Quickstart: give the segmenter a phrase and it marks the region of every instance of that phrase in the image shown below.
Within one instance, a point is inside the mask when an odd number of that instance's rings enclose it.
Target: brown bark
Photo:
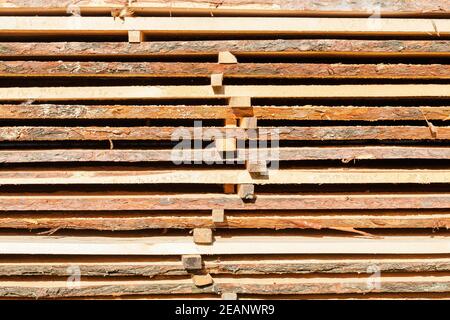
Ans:
[[[148,56],[161,55],[203,54],[216,55],[221,51],[229,51],[237,55],[245,53],[275,53],[308,55],[321,54],[329,56],[330,54],[339,55],[357,55],[376,54],[404,56],[413,55],[449,55],[449,41],[444,40],[434,41],[388,40],[383,41],[357,40],[326,40],[306,39],[304,40],[238,40],[216,41],[178,41],[130,43],[126,42],[56,42],[50,43],[34,42],[4,42],[0,44],[0,57],[20,57],[53,56],[58,60],[65,57],[82,56],[90,56],[95,57],[121,55]]]
[[[238,279],[216,278],[213,285],[202,287],[197,287],[192,284],[192,280],[179,280],[115,281],[81,282],[79,288],[70,288],[65,281],[54,281],[49,284],[32,282],[5,282],[0,289],[0,296],[9,297],[58,298],[65,297],[115,296],[153,294],[188,294],[232,292],[243,294],[261,294],[265,295],[276,294],[295,294],[302,295],[306,294],[331,293],[341,294],[352,293],[384,292],[389,293],[450,292],[450,280],[446,276],[436,277],[380,277],[380,287],[372,287],[367,284],[372,279],[368,277],[335,279],[313,278],[306,279],[286,278],[246,279],[242,282]]]
[[[421,79],[450,78],[450,66],[436,64],[424,65],[390,64],[317,64],[307,63],[303,64],[283,63],[250,63],[228,64],[206,63],[174,63],[152,62],[79,62],[47,61],[43,62],[35,61],[2,61],[0,65],[0,76],[40,76],[53,77],[57,76],[66,77],[78,76],[101,77],[128,77],[132,76],[147,77],[209,77],[215,73],[223,73],[225,78],[240,78],[244,77],[259,78],[267,78],[271,77],[282,78],[371,78],[401,79],[408,78]]]
[[[129,119],[221,119],[240,118],[251,115],[259,119],[270,120],[327,120],[350,121],[354,120],[367,121],[396,120],[449,120],[450,114],[450,107],[443,106],[435,107],[428,106],[416,107],[383,107],[323,106],[253,106],[249,112],[249,108],[221,106],[183,105],[154,105],[142,106],[136,105],[132,106],[124,105],[58,105],[54,104],[36,105],[14,105],[2,104],[0,108],[0,118],[7,119]]]
[[[85,211],[87,207],[91,211],[102,211],[106,208],[110,211],[135,210],[210,210],[216,208],[223,208],[231,210],[267,210],[267,208],[276,208],[280,210],[297,210],[301,208],[305,210],[352,209],[360,210],[365,209],[450,209],[450,194],[410,194],[394,195],[384,194],[362,195],[264,195],[258,195],[253,203],[245,203],[235,195],[106,195],[88,196],[78,195],[66,196],[62,195],[56,196],[0,196],[0,211]]]
[[[247,139],[252,136],[244,129],[238,128],[205,127],[201,134],[194,135],[194,127],[71,127],[0,127],[0,141],[50,141],[75,140],[169,140],[181,137],[186,140],[197,138],[209,141],[215,138],[222,138],[226,135],[230,138]],[[450,127],[436,127],[436,134],[425,125],[423,127],[415,126],[353,126],[331,127],[261,127],[257,129],[259,140],[269,140],[273,139],[284,140],[398,140],[445,140],[450,139]]]
[[[331,229],[362,228],[435,228],[450,228],[450,214],[438,214],[422,213],[418,216],[413,214],[395,215],[383,215],[379,212],[367,215],[357,214],[347,215],[343,213],[338,216],[321,215],[305,216],[301,214],[280,215],[280,212],[271,212],[263,215],[247,215],[226,214],[225,223],[213,223],[211,216],[174,215],[170,216],[159,216],[154,214],[142,215],[124,215],[87,217],[70,215],[52,214],[52,216],[34,215],[9,216],[4,214],[0,216],[0,228],[33,229],[71,229],[94,230],[138,230],[166,228],[177,229],[213,228],[272,229]]]
[[[262,274],[309,274],[313,273],[336,274],[367,273],[368,267],[377,265],[382,273],[437,272],[450,272],[450,262],[448,258],[437,258],[397,259],[393,258],[363,259],[342,257],[342,259],[308,259],[296,258],[272,260],[266,257],[259,256],[254,260],[235,260],[208,258],[204,261],[204,271],[211,274],[234,274],[239,275]],[[0,263],[0,276],[51,276],[66,277],[70,275],[69,267],[75,265],[80,268],[81,277],[100,277],[143,276],[147,277],[162,276],[177,276],[189,274],[180,262],[131,262],[124,258],[124,262],[119,260],[104,263],[79,261],[75,260],[70,262],[34,262],[30,263],[22,262],[15,263],[9,262]]]

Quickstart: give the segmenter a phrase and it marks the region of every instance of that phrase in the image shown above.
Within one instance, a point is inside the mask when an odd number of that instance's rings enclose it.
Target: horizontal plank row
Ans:
[[[318,277],[310,278],[287,277],[283,278],[230,278],[224,277],[214,278],[214,284],[204,287],[196,287],[191,279],[116,281],[83,281],[70,285],[65,281],[57,280],[44,282],[40,281],[5,281],[0,288],[0,296],[17,297],[46,298],[112,296],[159,294],[194,294],[231,292],[241,294],[256,294],[269,295],[273,294],[288,295],[322,294],[375,293],[417,293],[450,292],[450,276],[410,276],[404,277],[386,276],[378,277],[374,279],[368,275],[364,277],[346,278],[322,278]]]
[[[254,202],[244,202],[236,195],[199,194],[155,195],[125,195],[121,194],[107,195],[85,195],[81,194],[71,195],[18,195],[0,196],[0,211],[84,211],[88,209],[92,211],[102,211],[106,208],[110,211],[137,210],[207,210],[216,209],[243,210],[268,210],[268,208],[276,208],[280,210],[312,210],[347,209],[351,210],[378,209],[450,209],[450,194],[446,193],[438,194],[382,194],[353,194],[331,195],[322,194],[310,195],[258,195]]]
[[[55,255],[168,255],[201,254],[210,255],[225,254],[229,255],[236,254],[446,254],[450,253],[450,245],[449,238],[444,236],[388,236],[380,238],[340,237],[284,236],[216,236],[214,243],[208,246],[195,244],[190,237],[177,236],[155,237],[141,237],[137,238],[127,237],[78,237],[74,236],[66,237],[44,236],[14,236],[0,236],[0,254],[32,254]]]
[[[270,140],[301,140],[306,141],[321,140],[406,140],[450,140],[450,127],[427,126],[424,117],[424,126],[341,126],[319,127],[261,127],[249,130],[241,128],[213,127],[110,127],[66,127],[26,126],[0,127],[0,141],[33,141],[96,140],[169,140],[176,141],[201,140],[210,141],[224,137],[244,140],[256,138],[263,141]],[[175,149],[174,155],[178,154]]]
[[[100,171],[92,170],[42,170],[0,171],[0,185],[50,185],[91,184],[211,184],[256,184],[260,185],[271,184],[394,184],[415,184],[450,183],[450,170],[442,169],[427,170],[417,169],[346,169],[295,169],[269,170],[269,175],[265,178],[254,177],[246,170],[236,169],[224,170],[219,169],[189,170],[176,169],[168,170],[104,170]]]
[[[338,0],[327,1],[326,7],[316,1],[309,0],[298,3],[294,1],[282,0],[271,1],[267,0],[235,0],[213,1],[193,0],[179,0],[167,2],[154,0],[135,0],[130,5],[131,10],[139,12],[153,12],[158,9],[169,12],[176,12],[181,9],[181,12],[195,12],[204,10],[213,13],[227,12],[231,10],[239,12],[271,12],[278,14],[287,12],[300,13],[344,13],[358,15],[363,15],[373,14],[373,11],[379,10],[384,15],[400,15],[410,13],[418,15],[426,15],[432,13],[447,13],[450,9],[450,3],[446,0],[411,1],[401,0],[391,0],[380,2],[345,2]],[[15,0],[4,0],[0,5],[0,12],[59,12],[73,11],[82,13],[103,12],[108,12],[113,8],[123,8],[123,3],[112,0],[95,1],[91,0],[76,1],[66,0],[35,0],[31,3]]]
[[[236,55],[241,56],[247,54],[276,54],[302,56],[344,56],[361,57],[379,55],[383,57],[440,56],[450,56],[449,41],[445,40],[428,41],[424,40],[385,40],[381,41],[375,40],[304,39],[300,40],[289,39],[279,40],[249,40],[183,41],[157,41],[137,43],[117,42],[3,42],[0,51],[0,58],[22,57],[52,57],[56,60],[66,57],[92,57],[115,56],[119,58],[126,56],[134,56],[143,57],[167,55],[216,55],[222,51],[229,51]]]
[[[411,84],[390,84],[388,85],[285,85],[272,86],[268,85],[224,86],[218,91],[211,86],[115,86],[93,87],[16,87],[0,88],[0,100],[13,101],[68,100],[99,100],[104,99],[109,100],[132,99],[182,99],[195,98],[199,99],[210,98],[225,98],[245,96],[245,97],[264,98],[324,98],[328,99],[337,98],[435,98],[450,98],[450,85],[440,84],[415,85]]]
[[[0,16],[0,34],[15,35],[81,34],[114,35],[128,35],[127,31],[136,30],[141,31],[150,35],[160,34],[186,34],[190,35],[207,34],[215,34],[222,35],[226,34],[253,35],[270,34],[279,36],[284,34],[304,36],[321,34],[321,36],[337,35],[356,36],[365,35],[430,36],[437,37],[450,35],[450,20],[444,19],[392,19],[388,18],[380,19],[354,18],[304,18],[250,17],[246,18],[236,17],[130,17],[124,19],[113,19],[113,17],[82,17],[78,16],[66,17],[16,17]]]
[[[281,78],[285,79],[314,78],[337,78],[360,79],[364,78],[389,79],[450,79],[450,66],[437,64],[422,65],[396,64],[350,64],[278,63],[243,63],[235,64],[199,63],[136,62],[88,62],[80,61],[76,62],[52,61],[1,61],[0,66],[0,77],[17,77],[21,76],[28,77],[32,76],[41,77],[71,77],[75,76],[92,77],[207,77],[214,73],[223,73],[225,78],[242,78],[246,77],[257,78]]]
[[[139,214],[121,214],[107,215],[62,214],[16,215],[0,214],[0,228],[30,229],[70,229],[93,230],[125,230],[168,229],[219,228],[264,229],[328,229],[355,232],[354,228],[435,228],[450,228],[450,213],[432,212],[414,212],[401,214],[397,212],[384,212],[342,213],[338,214],[317,213],[311,216],[311,212],[287,213],[282,213],[275,211],[270,211],[263,214],[248,214],[226,213],[224,223],[214,223],[210,215],[200,215],[169,213],[162,215],[157,213]]]
[[[8,104],[0,105],[0,119],[7,119],[234,119],[245,117],[254,117],[264,120],[318,120],[341,121],[420,120],[450,120],[450,106],[422,106],[418,107],[412,106],[403,107],[331,106],[254,106],[250,109],[246,107],[233,107],[217,105],[149,105],[145,106],[133,105],[59,105],[52,104],[36,105],[24,104],[20,105]]]
[[[235,257],[231,259],[226,256],[213,257],[203,256],[203,270],[213,275],[226,274],[244,275],[267,274],[310,274],[314,273],[335,274],[368,273],[376,267],[381,273],[444,272],[450,271],[450,258],[425,257],[411,258],[385,258],[378,255],[376,257],[362,258],[347,257],[333,258],[327,257],[305,258],[300,256],[287,258],[280,256],[276,259],[265,256],[257,256],[253,258],[243,258]],[[106,276],[110,277],[131,276],[174,276],[189,275],[181,261],[167,261],[161,258],[157,261],[131,261],[129,256],[122,259],[118,258],[109,262],[79,260],[75,257],[68,262],[55,261],[44,262],[35,257],[36,261],[9,262],[5,261],[0,262],[0,276],[51,276],[66,277],[72,275],[73,265],[78,267],[82,277],[101,277]]]
[[[209,150],[186,150],[181,154],[174,154],[172,149],[142,150],[125,149],[109,150],[75,149],[57,149],[55,150],[0,150],[0,163],[24,163],[47,162],[146,162],[163,161],[168,162],[175,161],[191,162],[200,158],[203,161],[220,162],[225,161],[223,157],[217,153],[212,154]],[[237,149],[236,157],[227,157],[228,160],[233,159],[237,161],[243,161],[249,158],[252,152],[260,159],[285,161],[292,160],[342,160],[348,162],[355,160],[398,159],[450,159],[450,148],[446,147],[400,147],[378,146],[376,147],[311,147],[259,149],[251,152],[247,149]]]

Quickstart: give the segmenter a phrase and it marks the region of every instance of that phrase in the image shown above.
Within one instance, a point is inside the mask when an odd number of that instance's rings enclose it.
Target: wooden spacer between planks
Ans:
[[[212,230],[208,228],[197,228],[193,230],[193,233],[194,243],[199,244],[212,244],[213,240],[213,237]]]
[[[212,212],[212,217],[213,223],[223,223],[225,219],[224,209],[213,209]]]
[[[237,193],[239,197],[243,200],[254,200],[255,198],[254,185],[252,184],[240,184],[238,185],[237,186]]]
[[[234,56],[231,52],[227,51],[222,51],[224,52],[219,52],[218,57],[218,63],[221,64],[237,64],[238,62],[236,56]]]
[[[215,282],[210,274],[205,274],[207,275],[194,275],[192,278],[194,285],[198,287],[202,287],[206,286],[211,285]]]
[[[144,41],[144,34],[142,31],[130,30],[128,32],[128,42],[133,43],[140,43]]]
[[[187,270],[198,270],[202,269],[202,259],[201,255],[182,255],[182,259],[183,267]]]
[[[218,73],[220,74],[211,74],[210,78],[211,80],[211,85],[213,88],[214,89],[220,89],[223,85],[223,73]]]

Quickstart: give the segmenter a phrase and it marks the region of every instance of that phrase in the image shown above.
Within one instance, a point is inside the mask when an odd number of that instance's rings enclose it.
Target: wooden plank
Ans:
[[[345,147],[311,147],[259,149],[259,158],[270,160],[277,158],[281,161],[292,160],[341,160],[348,162],[355,160],[402,159],[450,159],[450,147],[421,147],[387,146],[365,147]],[[0,150],[0,163],[24,163],[47,162],[148,162],[162,161],[169,162],[174,160],[173,149],[141,150],[126,149],[106,150],[72,149],[56,149],[54,150]],[[203,160],[222,162],[224,158],[219,155],[211,155],[211,152],[201,151]],[[199,150],[186,150],[186,154],[175,159],[190,161],[195,160],[194,153]],[[248,150],[238,149],[236,160],[242,161],[248,158]]]
[[[157,195],[86,195],[82,194],[72,195],[18,195],[0,196],[0,210],[5,211],[84,211],[88,209],[92,211],[102,211],[106,208],[110,211],[135,210],[210,210],[214,208],[223,208],[231,210],[266,210],[270,208],[276,208],[282,210],[297,210],[301,208],[305,210],[353,209],[357,210],[372,209],[450,209],[450,194],[443,193],[437,194],[351,194],[329,195],[325,194],[313,195],[259,195],[254,202],[244,203],[237,195],[197,194]]]
[[[253,137],[244,129],[238,128],[233,125],[228,125],[224,127],[206,127],[199,130],[192,127],[85,127],[16,126],[0,128],[0,141],[32,141],[97,140],[170,140],[178,141],[187,140],[201,139],[209,141],[216,139],[217,149],[223,151],[236,151],[236,139],[246,140]],[[258,132],[258,140],[300,140],[305,141],[324,140],[341,141],[351,140],[450,140],[450,127],[435,127],[438,132],[434,135],[424,120],[425,126],[341,126],[319,127],[260,127],[252,132]]]
[[[326,63],[242,63],[236,64],[161,62],[102,62],[80,61],[0,61],[0,77],[72,77],[76,76],[91,77],[143,77],[147,78],[160,77],[211,77],[213,87],[222,87],[222,78],[242,78],[247,77],[258,78],[317,79],[331,78],[346,79],[450,79],[450,66],[441,64],[431,64],[427,65],[415,64],[348,64],[336,63],[332,64]]]
[[[210,119],[241,118],[248,115],[248,107],[235,107],[203,105],[149,105],[145,106],[133,105],[73,105],[39,104],[28,105],[0,104],[0,118],[6,119],[128,119]],[[272,120],[301,120],[346,121],[415,120],[425,120],[449,120],[450,112],[450,107],[446,106],[396,107],[385,106],[381,107],[353,106],[310,106],[252,106],[252,114],[259,119]]]
[[[365,35],[430,36],[445,36],[450,34],[450,21],[445,19],[394,19],[386,18],[374,23],[365,18],[328,18],[252,17],[245,18],[239,17],[128,17],[124,20],[107,17],[83,17],[77,16],[73,17],[16,17],[0,16],[0,34],[17,35],[39,35],[57,34],[68,35],[81,34],[104,35],[127,35],[129,30],[139,30],[147,34],[171,35],[188,34],[192,35],[199,34],[246,34],[299,35],[306,36],[319,34],[323,36],[340,35]]]
[[[209,230],[200,234],[208,233],[202,238],[204,243],[211,243],[212,235],[209,228],[244,229],[314,229],[319,230],[323,229],[346,230],[350,231],[354,228],[368,229],[373,228],[427,228],[434,229],[450,227],[450,213],[413,211],[407,212],[384,212],[379,210],[372,212],[342,212],[338,215],[334,212],[319,213],[309,212],[287,212],[267,210],[264,214],[256,213],[248,214],[232,212],[227,214],[226,220],[218,221],[213,221],[210,216],[174,213],[161,215],[157,213],[137,214],[125,213],[89,215],[82,214],[63,214],[54,212],[50,215],[43,213],[14,215],[2,213],[0,217],[0,228],[30,229],[71,229],[94,230],[138,230],[171,228],[172,229],[194,229],[194,239],[196,235],[195,230],[199,228]]]
[[[299,2],[286,0],[234,0],[214,1],[192,0],[177,0],[168,2],[155,0],[135,0],[130,4],[130,8],[139,13],[161,11],[178,13],[187,10],[191,12],[224,13],[229,12],[242,12],[242,14],[254,12],[265,14],[285,14],[289,13],[296,14],[346,14],[366,16],[372,15],[374,11],[378,10],[385,15],[395,16],[409,14],[424,16],[435,14],[444,14],[450,11],[450,2],[446,0],[409,1],[405,0],[386,0],[382,2],[361,1],[355,2],[348,2],[337,0],[330,0],[324,5],[318,1],[308,0]],[[0,12],[31,12],[35,13],[41,11],[46,12],[50,11],[65,12],[73,5],[83,13],[109,13],[112,8],[119,8],[123,7],[123,2],[112,0],[95,1],[91,0],[76,1],[76,3],[70,0],[35,0],[29,3],[17,0],[4,0],[0,5]]]
[[[449,238],[441,236],[388,236],[380,239],[337,237],[279,236],[216,236],[214,242],[209,246],[195,244],[191,239],[181,236],[127,238],[111,237],[88,237],[24,236],[0,236],[0,254],[33,254],[66,255],[145,255],[224,254],[365,254],[450,254]]]
[[[31,170],[11,171],[4,170],[0,171],[0,185],[50,185],[89,184],[215,184],[255,184],[259,185],[272,184],[388,184],[417,184],[450,183],[450,170],[442,169],[349,169],[332,168],[334,169],[297,169],[269,170],[269,176],[265,179],[254,178],[247,170],[224,170],[218,169],[198,170],[181,170],[177,169],[167,170],[71,170]],[[247,190],[246,195],[251,192]]]
[[[398,99],[405,98],[450,98],[450,85],[443,84],[413,85],[390,84],[392,85],[316,85],[267,86],[263,85],[259,86],[252,85],[244,86],[223,86],[223,92],[216,93],[211,86],[119,86],[97,87],[22,87],[0,88],[0,100],[13,101],[39,101],[44,100],[48,101],[67,100],[99,100],[104,99],[109,100],[132,99],[162,99],[195,98],[199,99],[210,98],[228,98],[236,96],[248,96],[256,98],[328,98],[394,98]]]
[[[239,294],[284,295],[328,294],[371,293],[381,292],[390,293],[417,293],[450,292],[450,277],[442,275],[443,276],[409,276],[403,277],[383,276],[379,278],[379,286],[370,285],[371,278],[367,277],[343,278],[298,278],[294,277],[278,278],[222,278],[214,280],[214,286],[195,287],[190,279],[165,280],[103,281],[81,281],[80,286],[74,288],[68,287],[66,281],[6,281],[0,289],[0,296],[17,297],[48,298],[111,296],[157,294],[193,294],[210,293],[231,292]]]
[[[377,265],[381,273],[394,273],[401,272],[405,273],[420,272],[450,272],[450,262],[449,258],[422,257],[418,258],[389,258],[377,256],[367,258],[353,258],[349,257],[335,258],[323,257],[312,258],[292,257],[275,259],[265,256],[258,256],[254,259],[238,258],[229,259],[225,256],[206,258],[203,263],[205,271],[211,274],[234,274],[239,275],[262,274],[309,274],[313,273],[336,274],[366,273],[370,266]],[[61,262],[57,261],[47,262],[38,261],[32,262],[24,261],[16,262],[0,261],[0,276],[54,276],[65,277],[70,276],[70,266],[77,265],[80,269],[81,274],[86,277],[103,277],[142,276],[151,277],[159,275],[177,276],[189,274],[180,261],[146,261],[134,262],[129,257],[125,259],[119,259],[107,262],[99,262],[73,259],[69,262]]]
[[[251,54],[272,54],[291,55],[301,57],[309,56],[336,57],[348,56],[371,57],[406,57],[439,56],[446,57],[450,56],[449,40],[436,40],[432,41],[422,40],[364,40],[354,39],[350,40],[332,39],[279,39],[277,40],[249,40],[185,41],[165,41],[145,42],[137,44],[131,44],[125,42],[2,42],[0,49],[0,57],[52,57],[57,60],[64,57],[78,57],[131,56],[149,57],[165,55],[200,55],[217,56],[219,51],[229,51],[236,55]]]

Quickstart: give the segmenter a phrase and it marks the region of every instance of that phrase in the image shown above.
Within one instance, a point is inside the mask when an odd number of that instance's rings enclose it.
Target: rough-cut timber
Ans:
[[[106,17],[11,17],[0,16],[0,34],[5,34],[9,36],[22,35],[44,36],[49,34],[70,35],[128,35],[129,30],[138,30],[149,35],[176,35],[185,34],[195,36],[207,34],[230,35],[286,35],[311,36],[319,34],[324,37],[331,36],[358,36],[362,35],[371,36],[424,36],[433,37],[446,36],[450,34],[450,21],[445,19],[394,19],[386,18],[377,23],[371,23],[365,18],[308,18],[250,17],[246,18],[236,17],[132,17],[123,20]]]
[[[0,127],[0,141],[53,141],[76,140],[172,140],[176,141],[201,139],[207,141],[224,138],[236,138],[244,140],[252,137],[245,129],[229,127],[206,127],[201,131],[192,127],[70,127],[28,127],[14,126],[14,127]],[[424,126],[352,126],[308,127],[259,127],[256,131],[260,140],[378,140],[450,140],[450,127],[436,127],[436,134],[427,126],[424,118]]]
[[[342,160],[345,164],[355,160],[407,159],[450,159],[450,147],[414,147],[378,146],[376,147],[310,147],[267,149],[261,148],[258,152],[258,159],[277,160],[283,161],[288,160]],[[194,161],[200,150],[187,150],[184,154],[174,156],[172,149],[140,150],[127,149],[121,150],[57,149],[55,150],[0,150],[0,163],[24,163],[47,162],[152,162],[160,161],[169,162],[176,160],[185,161]],[[217,153],[212,154],[208,151],[201,151],[201,160],[206,161],[214,161],[221,162],[225,159]],[[236,158],[226,158],[238,161],[244,161],[249,158],[249,150],[238,149]]]
[[[369,16],[378,13],[385,15],[402,16],[409,14],[420,16],[427,16],[435,14],[447,14],[450,10],[450,2],[446,0],[411,1],[405,0],[387,0],[379,2],[374,0],[364,1],[353,1],[331,0],[322,1],[310,0],[297,1],[287,0],[181,0],[170,1],[145,0],[135,0],[129,6],[138,13],[159,11],[172,12],[189,12],[226,13],[243,14],[247,13],[274,14],[280,15],[285,14],[310,15],[331,14],[343,14]],[[0,3],[0,12],[30,12],[34,13],[47,12],[91,13],[93,12],[109,14],[112,8],[122,8],[125,2],[118,0],[104,0],[100,1],[90,0],[62,0],[36,0],[32,1],[14,0],[5,0]]]
[[[183,99],[194,98],[198,99],[211,98],[249,97],[260,98],[324,98],[328,99],[335,98],[393,98],[397,99],[414,98],[427,98],[431,99],[450,98],[450,85],[444,84],[388,84],[384,85],[281,85],[273,86],[269,85],[225,86],[220,92],[216,92],[211,86],[120,86],[94,87],[20,87],[0,88],[0,100],[25,102],[47,100],[100,100],[105,99],[110,100],[133,99]]]
[[[414,258],[396,258],[377,255],[364,258],[343,256],[342,257],[318,256],[314,258],[306,258],[299,256],[275,259],[265,256],[257,256],[253,258],[229,258],[225,256],[215,257],[204,256],[204,270],[211,274],[231,274],[240,275],[263,274],[312,274],[316,273],[335,274],[344,274],[361,273],[366,274],[370,266],[377,265],[382,273],[450,272],[450,258],[445,258],[429,256],[425,257],[421,256]],[[82,275],[88,277],[98,277],[145,276],[149,277],[161,275],[174,276],[189,275],[181,261],[167,261],[162,257],[158,257],[156,261],[134,261],[128,257],[120,257],[104,263],[97,257],[90,261],[80,260],[75,257],[68,262],[54,261],[30,261],[16,262],[4,260],[0,263],[0,276],[53,276],[66,277],[71,275],[69,267],[75,265],[79,267]]]
[[[0,185],[49,185],[92,184],[239,184],[244,186],[243,198],[248,199],[252,193],[252,188],[245,185],[250,184],[264,185],[269,184],[377,184],[412,184],[450,183],[450,170],[444,169],[343,169],[297,169],[269,170],[269,176],[265,179],[254,178],[247,170],[238,169],[224,170],[217,169],[203,170],[199,169],[183,170],[175,168],[171,170],[66,170],[30,170],[12,171],[0,170]]]
[[[233,107],[217,105],[148,105],[144,106],[134,105],[89,105],[25,104],[18,105],[10,104],[0,104],[0,118],[7,119],[129,119],[237,119],[247,116],[253,116],[259,119],[272,120],[313,120],[346,121],[415,120],[450,120],[450,107],[446,106],[397,107],[383,106],[377,107],[357,106],[314,106],[310,105],[298,106],[252,106],[251,111],[246,107]]]
[[[67,237],[45,236],[0,236],[0,254],[32,254],[55,255],[168,255],[201,254],[210,255],[225,254],[229,255],[236,254],[242,255],[255,254],[450,254],[449,236],[387,236],[380,238],[342,237],[286,236],[279,234],[275,236],[215,236],[215,241],[209,245],[197,245],[189,237],[177,236],[153,237],[79,237],[75,236]]]
[[[120,62],[48,61],[44,62],[34,61],[1,61],[0,66],[0,77],[34,76],[39,77],[71,77],[75,76],[92,77],[202,77],[206,78],[222,74],[226,78],[241,78],[245,77],[258,78],[285,78],[289,79],[302,78],[342,78],[359,79],[363,78],[402,79],[450,79],[450,66],[438,64],[421,65],[413,64],[328,64],[324,63],[320,64],[306,63],[302,64],[284,63],[249,63],[229,64],[207,63],[176,63],[154,62]],[[220,80],[216,86],[223,86]]]
[[[141,56],[139,57],[170,55],[174,56],[181,55],[200,55],[217,56],[220,51],[229,51],[236,55],[254,54],[277,54],[307,56],[350,56],[354,57],[374,56],[383,57],[398,56],[402,57],[421,56],[450,56],[450,41],[446,40],[427,41],[423,40],[367,40],[305,39],[301,40],[285,39],[275,40],[241,40],[211,41],[189,41],[145,42],[137,44],[132,44],[125,42],[2,42],[0,46],[0,57],[4,58],[19,57],[52,57],[56,60],[66,57],[92,57],[114,56],[118,58],[124,56]]]
[[[284,295],[295,294],[302,295],[319,293],[323,294],[334,293],[332,294],[383,292],[417,293],[434,292],[450,292],[450,277],[446,276],[384,276],[373,280],[369,275],[365,277],[345,278],[298,278],[294,277],[274,278],[222,278],[214,279],[214,285],[195,287],[190,279],[164,280],[106,281],[81,281],[79,288],[68,288],[66,281],[57,281],[47,282],[45,287],[42,287],[42,282],[25,281],[21,282],[5,281],[0,289],[0,296],[17,297],[48,298],[79,297],[112,296],[156,294],[188,294],[232,292],[242,294],[260,294],[264,295],[279,294]],[[372,286],[367,284],[372,282]]]
[[[0,210],[5,211],[84,211],[88,209],[92,211],[104,211],[106,207],[110,211],[137,210],[210,210],[214,208],[222,208],[238,210],[268,210],[268,208],[276,208],[282,210],[297,210],[301,208],[305,210],[354,209],[450,209],[450,194],[445,193],[437,194],[373,194],[311,195],[258,195],[254,202],[243,202],[237,195],[197,194],[159,195],[123,195],[119,194],[113,195],[57,195],[51,196],[47,195],[21,196],[23,195],[0,196]]]
[[[413,211],[400,213],[378,211],[357,213],[340,213],[336,216],[336,212],[324,213],[303,212],[293,213],[288,213],[273,211],[269,211],[262,214],[244,214],[228,213],[224,222],[216,223],[207,215],[180,214],[174,213],[162,215],[157,213],[137,214],[125,213],[89,215],[83,214],[62,214],[54,213],[50,215],[41,213],[39,215],[25,214],[16,215],[4,214],[0,215],[0,228],[31,229],[74,229],[97,230],[130,230],[161,229],[194,229],[194,237],[196,243],[211,243],[212,235],[209,228],[276,229],[330,229],[346,231],[350,231],[354,228],[429,228],[433,229],[444,228],[450,228],[450,213]],[[196,239],[198,227],[201,230],[209,230],[202,232],[198,231],[199,235]]]

